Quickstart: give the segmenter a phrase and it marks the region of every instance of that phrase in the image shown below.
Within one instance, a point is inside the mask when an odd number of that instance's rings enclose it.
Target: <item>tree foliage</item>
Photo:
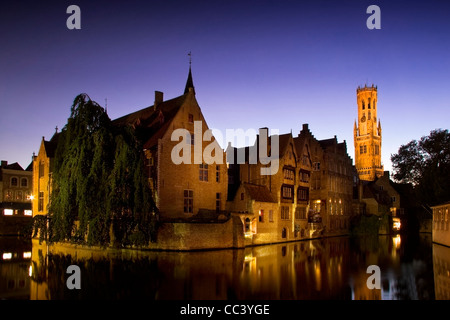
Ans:
[[[430,135],[424,136],[419,140],[412,140],[407,144],[400,147],[398,153],[391,156],[394,172],[394,179],[400,182],[409,183],[413,184],[417,193],[417,197],[424,203],[428,205],[433,205],[450,200],[450,135],[448,130],[437,129],[430,132]]]
[[[77,241],[105,245],[111,241],[111,223],[115,223],[113,227],[115,240],[122,244],[130,244],[134,233],[140,233],[139,239],[147,243],[153,235],[156,209],[143,170],[143,157],[141,144],[130,127],[114,127],[104,109],[85,94],[80,94],[75,99],[71,108],[71,114],[66,125],[58,136],[58,144],[55,155],[55,166],[53,174],[53,188],[50,206],[51,227],[50,234],[52,241]]]

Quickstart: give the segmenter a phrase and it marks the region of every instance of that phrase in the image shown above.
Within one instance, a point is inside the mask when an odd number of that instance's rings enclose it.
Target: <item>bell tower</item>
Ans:
[[[357,95],[358,119],[354,124],[355,164],[360,180],[373,181],[377,178],[383,176],[384,170],[381,161],[381,146],[382,142],[381,125],[380,121],[377,117],[377,111],[378,107],[377,100],[377,86],[367,87],[365,84],[364,88],[358,87],[356,91]]]

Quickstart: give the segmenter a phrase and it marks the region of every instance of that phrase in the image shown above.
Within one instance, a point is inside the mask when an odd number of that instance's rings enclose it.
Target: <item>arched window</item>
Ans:
[[[28,179],[26,178],[21,178],[21,187],[28,187]]]
[[[371,101],[369,97],[368,102],[368,109],[371,109]]]
[[[362,110],[365,110],[365,103],[363,99],[362,102]]]
[[[368,120],[372,119],[371,118],[371,113],[369,110],[368,115]]]
[[[11,186],[18,186],[18,178],[16,177],[12,177],[11,180]]]

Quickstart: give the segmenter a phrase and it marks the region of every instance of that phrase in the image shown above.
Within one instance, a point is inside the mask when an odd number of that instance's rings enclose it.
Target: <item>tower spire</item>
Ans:
[[[191,68],[192,60],[192,56],[191,52],[188,53],[189,59],[189,71],[187,80],[184,92],[184,94],[188,93],[190,90],[191,87],[195,95],[195,92],[192,75]]]

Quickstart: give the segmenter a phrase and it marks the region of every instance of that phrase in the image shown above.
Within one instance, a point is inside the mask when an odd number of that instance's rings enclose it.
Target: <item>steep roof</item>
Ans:
[[[251,198],[252,199],[259,202],[275,202],[271,193],[267,188],[266,186],[259,185],[248,183],[243,183],[243,185],[245,189]]]
[[[193,79],[191,69],[191,67],[190,66],[188,76],[185,88],[184,94],[186,94],[188,93],[190,88],[192,88],[195,95],[195,88],[193,83]]]
[[[187,99],[191,95],[195,95],[191,69],[190,67],[184,94],[175,98],[166,101],[156,102],[153,105],[123,116],[112,121],[113,125],[120,126],[124,126],[129,125],[138,130],[142,139],[144,140],[144,148],[148,149],[157,144],[158,139],[162,138],[167,131],[173,119]]]
[[[143,148],[149,148],[157,143],[158,139],[164,135],[168,128],[171,121],[175,116],[185,101],[189,93],[183,95],[134,112],[119,118],[112,121],[114,125],[119,126],[131,125],[134,128],[139,128],[143,138],[146,142]]]

